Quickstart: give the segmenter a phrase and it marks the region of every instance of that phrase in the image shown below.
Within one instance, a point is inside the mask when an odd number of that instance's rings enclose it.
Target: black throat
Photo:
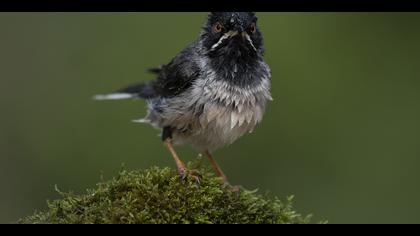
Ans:
[[[240,50],[231,50],[227,52],[225,51],[217,51],[209,55],[210,59],[210,66],[216,73],[216,80],[222,80],[232,85],[240,87],[247,87],[252,86],[260,82],[262,77],[266,76],[266,68],[262,64],[262,59],[256,52]]]

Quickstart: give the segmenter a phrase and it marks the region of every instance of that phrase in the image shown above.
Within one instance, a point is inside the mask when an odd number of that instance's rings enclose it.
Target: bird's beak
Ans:
[[[239,34],[239,32],[237,31],[229,31],[224,34],[229,38],[231,38]]]
[[[211,51],[215,50],[218,46],[226,40],[238,36],[244,41],[248,41],[249,43],[255,51],[257,51],[252,42],[252,41],[246,31],[240,31],[233,30],[226,32],[219,40],[219,41],[211,47],[210,51]]]
[[[238,36],[243,40],[245,40],[247,36],[247,35],[246,31],[229,31],[226,33],[224,34],[228,37],[226,38],[232,38],[236,36]]]
[[[226,33],[224,34],[228,37],[226,38],[231,38],[236,36],[239,35],[244,39],[247,37],[247,32],[245,31],[229,31]]]

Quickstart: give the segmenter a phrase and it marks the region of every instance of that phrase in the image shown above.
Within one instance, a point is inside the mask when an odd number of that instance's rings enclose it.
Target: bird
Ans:
[[[267,103],[273,99],[271,95],[271,72],[270,68],[263,58],[265,49],[262,34],[257,24],[258,17],[255,12],[209,12],[196,40],[189,44],[167,63],[148,70],[156,76],[153,80],[135,83],[111,93],[93,96],[97,100],[116,100],[134,98],[141,98],[147,101],[147,115],[143,118],[132,121],[139,123],[147,123],[159,130],[162,141],[175,162],[179,175],[183,177],[190,176],[199,180],[199,176],[193,171],[188,169],[175,150],[174,145],[188,145],[207,156],[217,175],[224,183],[228,183],[227,177],[213,157],[213,152],[232,143],[244,135],[253,131],[257,124],[261,122],[266,109]]]

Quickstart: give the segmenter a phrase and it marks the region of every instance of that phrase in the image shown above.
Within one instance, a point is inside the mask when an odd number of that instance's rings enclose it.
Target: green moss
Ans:
[[[79,223],[84,224],[97,223],[101,224],[116,223],[217,223],[225,224],[239,223],[308,223],[310,217],[303,217],[292,210],[291,197],[284,203],[276,198],[260,195],[253,191],[242,190],[238,192],[232,191],[231,187],[222,185],[219,178],[214,177],[211,171],[204,169],[199,170],[202,176],[200,183],[188,178],[182,180],[175,171],[169,168],[159,168],[155,167],[142,171],[121,171],[118,176],[110,181],[99,183],[96,189],[88,190],[87,194],[81,195],[60,192],[62,199],[48,202],[48,210],[40,212],[20,220],[19,223],[47,223],[70,224]]]

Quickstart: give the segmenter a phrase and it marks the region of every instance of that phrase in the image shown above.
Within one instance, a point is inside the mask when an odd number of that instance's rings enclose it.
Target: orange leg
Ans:
[[[171,139],[166,139],[164,142],[164,144],[169,151],[174,160],[176,164],[178,173],[181,175],[182,175],[185,173],[186,169],[185,164],[181,161],[176,152],[174,148],[173,147]]]
[[[180,176],[183,177],[187,174],[198,182],[199,182],[199,177],[195,175],[192,172],[188,171],[185,165],[180,159],[177,154],[172,144],[172,142],[170,138],[164,140],[164,144],[169,151],[175,162],[177,167],[177,170]]]
[[[219,177],[221,177],[224,183],[228,183],[227,177],[226,176],[223,172],[220,167],[215,160],[210,152],[208,150],[204,152],[206,153],[205,154],[208,158],[213,168]]]

